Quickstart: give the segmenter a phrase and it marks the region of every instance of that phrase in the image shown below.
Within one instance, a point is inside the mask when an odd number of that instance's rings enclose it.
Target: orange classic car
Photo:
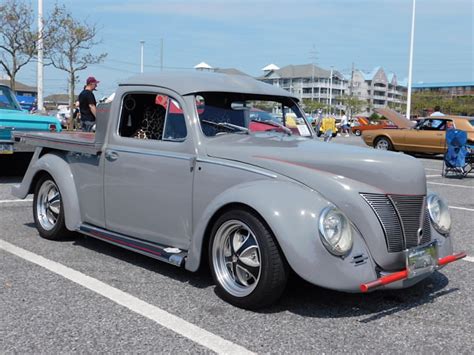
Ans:
[[[362,117],[358,117],[355,121],[353,126],[351,128],[352,133],[358,136],[360,136],[364,130],[372,130],[390,128],[392,129],[397,128],[399,128],[395,125],[389,120],[381,120],[376,123],[371,123],[368,118]]]
[[[444,153],[446,149],[445,136],[446,130],[451,127],[462,130],[467,132],[469,145],[474,145],[474,117],[454,116],[441,116],[421,118],[414,121],[409,121],[398,114],[396,119],[393,114],[385,112],[385,116],[398,125],[399,129],[381,129],[362,132],[362,138],[367,145],[372,146],[377,149],[398,151],[419,153],[440,154]]]

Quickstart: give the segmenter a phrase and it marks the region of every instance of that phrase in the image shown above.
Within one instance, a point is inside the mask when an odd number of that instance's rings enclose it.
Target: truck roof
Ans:
[[[197,71],[189,72],[177,72],[164,72],[153,74],[141,74],[125,80],[119,84],[120,86],[139,85],[164,87],[174,91],[181,95],[187,95],[202,92],[229,92],[264,95],[290,97],[297,100],[299,99],[287,91],[273,85],[267,84],[250,77],[241,75],[232,75],[210,72],[201,72]]]

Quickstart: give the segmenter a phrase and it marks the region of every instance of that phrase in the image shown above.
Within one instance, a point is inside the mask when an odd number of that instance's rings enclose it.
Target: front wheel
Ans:
[[[356,130],[354,131],[356,132],[354,132],[356,136],[360,136],[361,135],[361,131],[358,129]]]
[[[391,142],[388,138],[384,137],[380,137],[375,140],[374,147],[375,149],[384,150],[389,150],[389,151],[393,150],[393,146]]]
[[[285,288],[289,272],[289,268],[285,259],[274,238],[272,233],[264,223],[252,213],[242,210],[232,210],[222,215],[216,222],[212,230],[209,248],[209,261],[213,278],[216,284],[216,290],[220,297],[232,304],[239,307],[249,309],[256,309],[272,305],[278,300]]]
[[[56,183],[52,177],[48,175],[44,175],[38,182],[35,188],[33,204],[33,210],[34,220],[38,231],[41,237],[52,240],[61,240],[72,233],[66,228],[64,210],[60,191]]]

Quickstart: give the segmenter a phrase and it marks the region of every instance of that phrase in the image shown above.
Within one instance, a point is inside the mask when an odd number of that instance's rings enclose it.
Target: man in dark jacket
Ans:
[[[86,132],[91,132],[92,128],[95,123],[96,117],[96,100],[93,92],[97,87],[98,81],[93,77],[88,77],[86,81],[86,85],[83,90],[79,95],[79,106],[82,130]]]

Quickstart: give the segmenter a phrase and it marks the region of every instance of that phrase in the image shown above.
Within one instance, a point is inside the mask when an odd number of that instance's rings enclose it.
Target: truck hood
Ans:
[[[244,163],[270,171],[306,185],[343,211],[361,233],[376,263],[385,270],[399,270],[405,266],[405,253],[388,253],[383,231],[377,218],[367,203],[362,197],[360,193],[408,195],[426,195],[426,180],[423,166],[416,159],[401,153],[386,152],[367,148],[338,144],[320,142],[316,140],[292,136],[291,137],[268,133],[260,133],[248,135],[229,134],[211,139],[206,144],[208,155],[212,157]]]
[[[281,174],[305,184],[324,195],[325,186],[321,186],[321,178],[340,181],[344,179],[345,183],[361,189],[379,193],[392,194],[405,194],[422,195],[426,194],[426,181],[423,167],[415,158],[399,153],[387,152],[366,148],[340,144],[326,143],[312,139],[290,136],[274,135],[264,133],[241,136],[236,134],[216,137],[208,142],[207,147],[208,156],[229,160],[237,161],[266,169]]]

